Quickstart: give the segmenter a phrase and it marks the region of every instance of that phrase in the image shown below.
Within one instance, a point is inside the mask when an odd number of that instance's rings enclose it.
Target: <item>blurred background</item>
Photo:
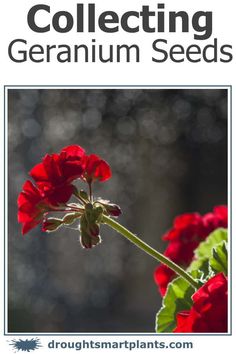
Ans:
[[[94,185],[95,195],[113,201],[121,206],[123,213],[119,221],[156,249],[165,250],[166,244],[160,239],[164,232],[171,227],[174,216],[186,212],[197,211],[204,213],[211,210],[214,205],[227,203],[227,91],[223,89],[153,89],[111,89],[10,89],[8,93],[9,135],[9,230],[8,289],[9,301],[8,332],[154,332],[155,316],[161,305],[161,298],[153,279],[153,272],[157,263],[115,232],[103,225],[102,230],[103,243],[91,250],[81,249],[78,231],[63,228],[52,234],[41,233],[39,226],[23,237],[17,219],[17,199],[28,172],[47,153],[58,152],[62,147],[72,144],[79,144],[89,153],[100,154],[111,166],[114,175],[109,181]]]

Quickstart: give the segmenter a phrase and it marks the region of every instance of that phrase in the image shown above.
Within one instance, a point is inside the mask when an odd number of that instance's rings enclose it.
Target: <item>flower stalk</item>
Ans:
[[[170,268],[181,277],[185,279],[194,289],[198,289],[201,285],[193,279],[191,275],[184,270],[182,268],[147,244],[119,223],[107,216],[103,215],[102,217],[102,221],[105,225],[106,224],[112,228],[130,241],[147,254]]]

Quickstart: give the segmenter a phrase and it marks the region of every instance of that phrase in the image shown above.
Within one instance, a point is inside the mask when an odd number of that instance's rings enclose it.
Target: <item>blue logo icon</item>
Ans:
[[[23,340],[21,339],[17,340],[15,339],[11,341],[10,345],[14,347],[12,348],[16,351],[18,351],[29,352],[38,349],[42,346],[39,339],[37,338],[33,338],[31,339],[27,339]]]

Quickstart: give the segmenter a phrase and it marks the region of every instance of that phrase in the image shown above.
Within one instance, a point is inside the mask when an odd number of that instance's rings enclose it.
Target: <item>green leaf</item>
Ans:
[[[213,250],[216,247],[224,241],[227,242],[227,230],[222,228],[218,228],[220,229],[217,229],[208,236],[205,241],[201,242],[195,251],[195,258],[190,265],[187,270],[188,272],[192,272],[194,270],[198,270],[202,271],[205,277],[207,277],[210,271],[209,266],[210,265],[209,260],[211,259]]]
[[[177,313],[183,310],[189,310],[192,306],[192,301],[191,296],[193,295],[194,291],[193,287],[185,280],[179,277],[171,282],[168,286],[167,292],[163,300],[163,306],[157,314],[156,321],[156,333],[167,333],[172,332],[176,326],[176,317]]]
[[[209,261],[209,263],[212,269],[215,273],[218,273],[223,272],[226,276],[227,274],[227,257],[228,259],[227,245],[225,241],[222,241],[222,242],[215,247],[214,247],[212,251],[212,255]]]
[[[201,271],[206,277],[209,272],[209,259],[207,258],[201,258],[193,261],[192,261],[190,265],[187,270],[189,273],[189,271],[191,272],[197,270]]]
[[[222,241],[227,241],[227,230],[222,228],[218,228],[220,229],[217,229],[208,236],[205,241],[201,242],[197,249],[195,250],[195,254],[197,258],[208,258],[210,257],[212,248],[214,247]]]

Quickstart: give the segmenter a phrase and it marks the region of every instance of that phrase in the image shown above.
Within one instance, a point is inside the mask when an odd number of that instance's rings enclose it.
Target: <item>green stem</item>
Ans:
[[[127,229],[118,223],[114,220],[107,216],[103,215],[103,217],[102,222],[108,225],[125,237],[134,244],[148,254],[157,260],[164,264],[170,268],[176,273],[183,278],[194,288],[199,288],[199,284],[191,277],[191,275],[184,270],[179,266],[163,255],[151,247],[136,236]]]
[[[92,185],[91,187],[92,182],[88,182],[89,188],[89,197],[91,204],[92,202]]]

